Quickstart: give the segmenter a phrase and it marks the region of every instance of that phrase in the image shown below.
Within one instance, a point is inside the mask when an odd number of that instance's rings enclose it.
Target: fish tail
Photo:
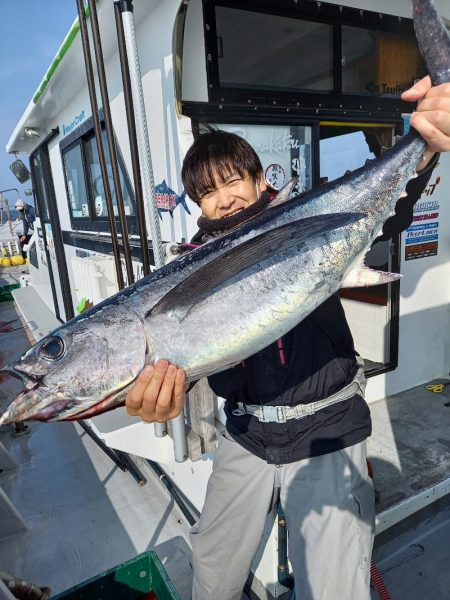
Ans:
[[[188,214],[191,214],[190,210],[186,202],[186,193],[187,192],[183,191],[180,197],[180,202]]]
[[[415,32],[421,53],[426,65],[433,84],[434,85],[450,82],[450,37],[448,32],[442,19],[438,13],[432,0],[413,0],[413,16]]]

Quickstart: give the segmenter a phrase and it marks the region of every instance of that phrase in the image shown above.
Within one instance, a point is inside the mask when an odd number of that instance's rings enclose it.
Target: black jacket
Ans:
[[[25,203],[24,212],[20,211],[20,215],[23,225],[23,231],[22,235],[29,235],[29,229],[34,230],[34,222],[36,217],[35,214],[35,210],[34,206]]]
[[[340,300],[337,296],[332,296],[281,339],[247,359],[233,368],[209,377],[209,385],[217,395],[226,399],[225,408],[228,433],[241,445],[254,454],[272,464],[282,464],[335,451],[355,444],[367,438],[372,433],[369,407],[361,396],[356,395],[351,399],[331,406],[303,419],[292,419],[282,424],[261,422],[249,415],[237,416],[232,413],[237,403],[292,406],[321,400],[341,389],[351,381],[357,370],[353,341]],[[422,174],[407,185],[408,196],[397,205],[397,214],[388,221],[389,231],[383,233],[383,239],[388,239],[411,224],[413,206],[420,196],[436,163],[437,157]],[[192,240],[198,243],[210,238],[213,233],[210,228],[202,228]],[[198,222],[203,226],[206,221],[202,217]]]

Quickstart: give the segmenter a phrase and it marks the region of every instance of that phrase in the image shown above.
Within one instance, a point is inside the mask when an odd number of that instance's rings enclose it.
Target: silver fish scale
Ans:
[[[210,374],[236,363],[270,344],[273,340],[287,332],[339,288],[340,279],[346,266],[342,256],[342,247],[349,248],[342,232],[337,231],[327,235],[327,253],[322,246],[323,239],[285,251],[231,279],[193,307],[184,318],[180,319],[174,314],[149,320],[146,326],[151,337],[153,353],[151,359],[165,358],[185,368],[189,378],[193,379]],[[258,300],[263,297],[264,303]]]

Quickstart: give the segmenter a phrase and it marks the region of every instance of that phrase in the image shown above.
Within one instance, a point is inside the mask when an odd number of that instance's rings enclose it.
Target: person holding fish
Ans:
[[[371,433],[370,413],[364,398],[365,383],[362,362],[355,351],[351,334],[339,299],[335,294],[278,341],[232,368],[208,378],[213,392],[226,399],[227,424],[216,454],[202,515],[192,531],[194,579],[192,597],[196,600],[236,600],[240,597],[258,547],[266,520],[275,498],[280,498],[288,524],[290,557],[295,579],[296,597],[303,600],[370,600],[370,566],[374,526],[374,494],[366,463],[366,439]],[[200,244],[226,232],[266,209],[271,203],[259,159],[248,143],[234,134],[213,130],[199,136],[188,151],[183,164],[182,177],[187,194],[202,208],[198,232],[192,242]],[[430,77],[425,77],[402,95],[403,100],[420,102],[411,116],[411,124],[428,144],[417,167],[418,177],[408,184],[406,201],[413,203],[419,198],[437,161],[436,153],[450,150],[450,83],[432,87]],[[183,407],[185,392],[185,372],[164,359],[145,367],[127,396],[126,407],[130,415],[138,415],[146,422],[162,422],[177,416]],[[393,217],[387,237],[400,229]],[[236,307],[226,307],[232,320]]]

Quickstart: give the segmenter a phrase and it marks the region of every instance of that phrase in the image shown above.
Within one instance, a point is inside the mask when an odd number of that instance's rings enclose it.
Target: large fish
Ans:
[[[178,259],[55,330],[9,367],[9,371],[25,380],[25,388],[0,419],[0,424],[33,419],[44,420],[82,419],[120,405],[127,391],[145,364],[164,358],[185,369],[190,380],[223,370],[260,350],[288,331],[342,286],[372,285],[394,280],[398,275],[374,272],[364,267],[362,258],[393,209],[422,156],[426,144],[416,132],[412,131],[380,159],[309,194],[287,200],[282,193],[270,208],[228,234],[214,240]],[[430,0],[413,0],[414,18],[417,36],[434,85],[449,80],[450,42],[446,31]]]

